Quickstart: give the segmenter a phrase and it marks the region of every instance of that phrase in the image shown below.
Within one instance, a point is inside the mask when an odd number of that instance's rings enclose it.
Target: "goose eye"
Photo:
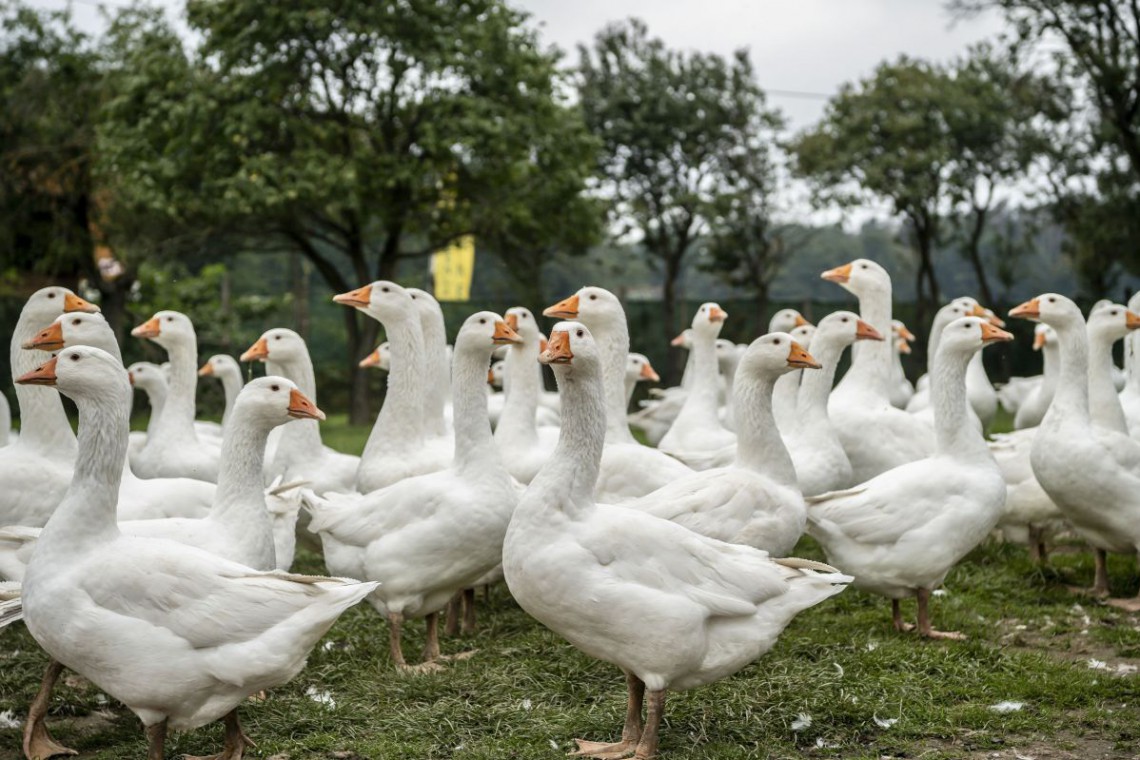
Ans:
[[[582,330],[577,330],[576,335],[579,337],[584,337],[584,334]]]
[[[868,268],[866,264],[862,264],[860,268],[862,269],[866,269]]]
[[[849,321],[848,318],[845,317],[840,320],[844,323],[846,323]]]
[[[1051,297],[1047,299],[1049,303],[1054,303],[1055,301],[1055,299]]]
[[[386,286],[385,286],[381,288],[382,292],[386,292],[384,293],[390,292],[390,288]]]
[[[480,320],[480,324],[486,324],[487,320],[485,318],[481,318]]]
[[[271,390],[276,392],[280,390],[280,386],[276,384],[275,384],[271,386]]]
[[[73,354],[69,357],[73,362],[75,361],[79,361],[81,357],[77,354]]]
[[[166,321],[171,322],[175,321],[174,320],[174,318],[169,316],[166,319]]]
[[[46,296],[50,299],[54,299],[56,296],[57,295],[53,292],[49,292]]]
[[[774,345],[779,345],[781,344],[781,340],[777,338],[773,342]]]
[[[590,296],[590,300],[597,300],[597,295],[595,294],[591,294]]]
[[[77,319],[74,319],[72,322],[73,325],[79,325],[81,324],[81,320]]]
[[[275,337],[274,335],[274,340],[280,340],[281,338],[281,336],[280,335],[276,335]]]

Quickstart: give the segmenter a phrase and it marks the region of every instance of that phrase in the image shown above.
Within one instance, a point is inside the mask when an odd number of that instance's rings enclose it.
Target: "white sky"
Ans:
[[[759,84],[769,93],[770,104],[780,109],[788,119],[791,132],[809,127],[821,117],[827,97],[843,83],[868,76],[878,63],[903,53],[944,62],[964,53],[970,44],[996,36],[1004,26],[994,13],[968,19],[954,19],[942,0],[649,0],[507,0],[530,13],[545,42],[562,48],[571,63],[577,61],[577,44],[588,43],[605,24],[634,16],[645,19],[651,32],[672,47],[728,54],[740,47],[749,48]],[[128,0],[28,0],[35,6],[55,9],[70,4],[81,27],[93,31],[101,29],[99,6],[120,7]],[[184,0],[150,0],[168,9],[172,18],[180,18]],[[799,199],[792,201],[794,217],[804,215],[807,210]],[[855,217],[878,214],[870,207]]]

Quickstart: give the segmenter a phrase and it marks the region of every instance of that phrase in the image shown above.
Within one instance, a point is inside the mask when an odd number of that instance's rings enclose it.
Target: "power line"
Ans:
[[[765,94],[777,97],[785,97],[798,99],[821,100],[830,100],[833,96],[829,94],[814,92],[797,90],[775,89],[764,89]]]

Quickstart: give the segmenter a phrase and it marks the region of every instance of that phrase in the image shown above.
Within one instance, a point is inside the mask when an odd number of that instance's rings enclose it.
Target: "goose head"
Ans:
[[[502,388],[505,376],[505,361],[499,360],[492,363],[488,371],[488,383],[495,388]]]
[[[389,371],[390,367],[390,350],[388,342],[383,342],[367,356],[359,362],[358,366],[362,368],[374,367],[383,371]]]
[[[884,340],[883,336],[868,323],[860,319],[858,315],[850,311],[841,310],[829,314],[821,320],[816,328],[813,340],[846,347],[858,340]],[[796,338],[794,330],[792,336]]]
[[[804,324],[792,329],[789,333],[799,344],[806,347],[810,347],[811,342],[817,331],[816,325]]]
[[[691,328],[687,328],[671,340],[670,346],[683,348],[686,350],[691,350],[693,341],[693,333]]]
[[[167,377],[159,365],[149,362],[136,362],[127,367],[130,384],[150,395],[156,392],[163,392],[167,386]]]
[[[314,402],[304,395],[294,383],[284,378],[273,376],[267,376],[255,379],[246,384],[236,398],[233,413],[243,415],[245,419],[272,427],[286,423],[294,419],[304,419],[325,420],[325,415]]]
[[[22,314],[28,318],[33,326],[46,325],[62,314],[79,312],[86,313],[100,312],[98,307],[77,296],[70,289],[60,286],[50,286],[38,290],[30,296],[23,307]]]
[[[788,308],[777,311],[772,317],[769,322],[769,332],[790,332],[797,327],[812,324],[801,315],[796,309]]]
[[[333,301],[339,304],[355,308],[384,324],[414,317],[419,320],[417,307],[408,290],[393,282],[380,280],[352,291],[334,296]]]
[[[241,375],[240,365],[233,357],[227,354],[218,354],[210,357],[198,371],[199,376],[205,377],[210,376],[222,379],[236,377],[240,379]]]
[[[60,315],[53,323],[23,344],[24,348],[53,352],[69,346],[81,345],[98,347],[114,356],[120,356],[120,351],[113,331],[101,313],[74,312]]]
[[[1055,345],[1057,338],[1056,331],[1051,327],[1043,323],[1036,323],[1034,330],[1034,340],[1032,346],[1033,350],[1038,351],[1044,350],[1046,346]]]
[[[1090,341],[1110,345],[1123,338],[1135,329],[1140,328],[1140,317],[1120,304],[1106,302],[1098,310],[1095,306],[1087,318],[1087,330]]]
[[[630,382],[659,382],[660,378],[651,365],[647,357],[639,353],[630,353],[627,358],[626,380]]]
[[[915,341],[916,337],[901,320],[894,319],[896,320],[892,320],[892,335],[899,339],[900,339],[909,343]]]
[[[797,369],[817,369],[821,367],[800,343],[795,341],[791,334],[783,332],[765,334],[752,342],[744,352],[737,369],[737,377],[745,376],[768,377],[773,378]]]
[[[1009,312],[1009,317],[1028,319],[1044,323],[1059,331],[1064,328],[1079,325],[1083,325],[1085,321],[1078,306],[1070,299],[1062,295],[1054,293],[1046,293],[1032,299],[1016,307]]]
[[[458,354],[468,354],[472,352],[485,355],[488,361],[496,345],[509,345],[521,343],[522,339],[499,314],[488,311],[482,311],[469,316],[462,325],[456,337],[454,350]]]
[[[541,331],[535,318],[530,310],[521,306],[516,306],[508,309],[504,314],[505,321],[523,340],[528,345],[539,342],[542,338]]]
[[[736,366],[739,362],[742,352],[741,348],[731,341],[724,339],[718,339],[716,342],[716,354],[719,368],[722,374],[730,374],[730,371],[734,371]]]
[[[427,291],[417,288],[406,288],[407,293],[413,301],[422,324],[426,327],[430,324],[444,325],[445,321],[442,309],[437,299]]]
[[[73,346],[65,348],[49,361],[16,379],[18,384],[53,386],[61,393],[77,401],[89,401],[101,404],[126,404],[131,392],[127,372],[118,358],[98,348],[91,346]]]
[[[716,302],[706,302],[699,307],[693,318],[691,328],[694,334],[706,337],[711,336],[715,339],[719,334],[728,315]]]
[[[576,320],[594,332],[603,331],[625,323],[625,313],[620,301],[612,292],[598,286],[587,286],[578,290],[575,294],[544,310],[542,315],[567,320]]]
[[[553,327],[547,341],[547,347],[539,354],[539,362],[552,366],[560,384],[580,378],[588,378],[602,375],[602,355],[596,340],[586,325],[581,322],[563,321]]]
[[[889,293],[891,285],[889,273],[879,264],[868,259],[857,259],[847,264],[821,273],[821,278],[838,284],[856,296],[860,297],[874,293]]]
[[[967,316],[954,319],[944,330],[938,348],[940,354],[946,353],[960,357],[966,360],[979,350],[990,344],[1012,340],[1013,335],[995,326],[987,318],[975,316]]]
[[[242,362],[260,361],[270,361],[281,364],[304,360],[308,355],[308,350],[304,340],[299,334],[289,328],[273,328],[263,333],[255,343],[240,356]]]
[[[176,345],[196,345],[196,336],[193,325],[189,317],[181,312],[170,310],[164,310],[158,312],[144,323],[134,328],[131,332],[132,336],[149,339],[153,341],[168,351]]]

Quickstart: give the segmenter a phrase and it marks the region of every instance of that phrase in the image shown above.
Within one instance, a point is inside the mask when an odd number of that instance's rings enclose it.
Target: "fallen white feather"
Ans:
[[[873,720],[880,728],[889,729],[898,722],[899,718],[880,718],[876,715],[873,714]]]
[[[13,729],[18,728],[22,725],[22,721],[10,710],[0,712],[0,728],[9,729]]]
[[[1099,670],[1109,670],[1107,663],[1094,658],[1090,658],[1087,663],[1087,667],[1090,669]]]
[[[999,713],[1008,713],[1021,711],[1024,706],[1023,702],[1003,701],[989,707],[990,710]]]
[[[812,717],[805,713],[799,713],[793,721],[791,725],[791,729],[796,732],[798,732],[810,727],[812,724]]]
[[[305,695],[313,701],[325,705],[330,708],[336,708],[336,703],[330,692],[316,689],[318,688],[311,686],[306,689]]]

